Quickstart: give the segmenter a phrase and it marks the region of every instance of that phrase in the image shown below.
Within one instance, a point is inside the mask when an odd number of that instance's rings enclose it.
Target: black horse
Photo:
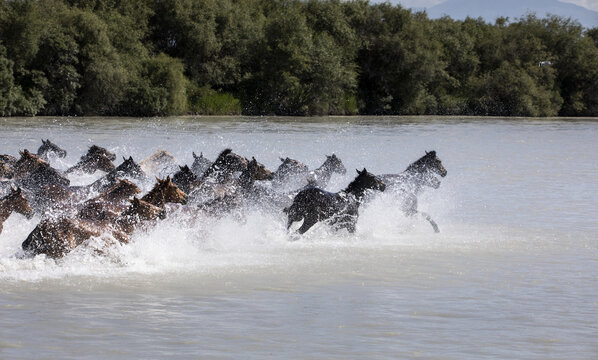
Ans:
[[[429,214],[417,210],[418,205],[417,196],[423,191],[424,187],[430,187],[436,189],[440,186],[440,181],[437,176],[446,177],[447,171],[442,164],[435,151],[429,151],[422,157],[408,166],[404,172],[397,174],[387,174],[378,176],[388,185],[390,190],[394,191],[400,194],[401,202],[400,206],[405,215],[411,217],[416,215],[420,215],[430,223],[436,233],[440,232],[438,226]]]
[[[304,220],[297,232],[303,234],[318,222],[332,218],[331,224],[338,228],[345,228],[351,233],[355,231],[355,227],[358,215],[358,210],[361,203],[367,190],[373,190],[384,191],[387,187],[379,178],[370,173],[365,168],[361,171],[357,170],[358,176],[350,183],[346,189],[337,193],[331,193],[315,187],[303,190],[295,196],[292,205],[283,211],[288,214],[287,230],[289,229],[293,222]]]

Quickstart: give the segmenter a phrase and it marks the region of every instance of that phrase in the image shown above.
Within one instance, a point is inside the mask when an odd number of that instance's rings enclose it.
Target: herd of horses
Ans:
[[[135,230],[141,226],[150,226],[165,218],[169,212],[182,211],[193,215],[219,217],[231,214],[242,214],[242,210],[254,203],[278,213],[283,212],[287,215],[287,230],[296,222],[304,221],[295,232],[302,235],[318,222],[326,222],[334,228],[354,232],[361,204],[375,193],[391,189],[397,196],[398,205],[406,216],[420,216],[428,221],[435,232],[439,232],[438,226],[429,215],[418,210],[417,197],[426,187],[439,188],[440,178],[448,173],[434,151],[430,151],[398,174],[374,175],[365,169],[357,170],[357,175],[346,188],[336,193],[325,190],[333,174],[346,174],[346,168],[336,155],[329,155],[319,168],[312,170],[299,161],[282,157],[280,166],[273,172],[254,158],[248,159],[228,149],[223,150],[214,161],[193,153],[193,165],[180,166],[170,153],[161,150],[137,164],[132,157],[126,158],[117,167],[115,154],[100,146],[92,145],[75,165],[62,172],[51,166],[49,158],[66,157],[66,151],[49,140],[42,140],[42,144],[35,154],[27,150],[19,151],[20,158],[0,154],[0,234],[5,220],[14,212],[31,218],[38,214],[40,221],[23,242],[22,248],[27,257],[43,254],[51,258],[60,258],[92,239],[101,239],[107,247],[117,242],[127,243]],[[85,186],[72,186],[68,174],[95,174],[98,170],[103,176]],[[139,184],[147,183],[153,175],[156,181],[152,189],[143,195]]]

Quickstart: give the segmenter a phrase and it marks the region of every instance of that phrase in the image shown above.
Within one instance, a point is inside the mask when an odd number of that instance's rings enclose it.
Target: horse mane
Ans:
[[[423,171],[430,161],[436,158],[436,151],[432,151],[428,152],[426,150],[426,154],[408,166],[406,170],[404,171],[409,172],[417,171],[419,172]]]

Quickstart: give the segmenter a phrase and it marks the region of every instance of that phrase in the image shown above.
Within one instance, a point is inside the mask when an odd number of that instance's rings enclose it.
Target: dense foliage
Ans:
[[[372,4],[361,0],[0,0],[0,115],[127,115],[144,116],[186,114],[277,114],[284,115],[367,114],[448,114],[524,116],[598,116],[598,28],[584,30],[577,22],[555,16],[541,19],[531,15],[512,21],[503,18],[490,25],[480,19],[453,20],[449,18],[430,20],[426,15],[388,4]]]

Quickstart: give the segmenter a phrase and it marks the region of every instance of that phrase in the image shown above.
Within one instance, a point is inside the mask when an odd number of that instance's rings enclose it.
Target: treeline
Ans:
[[[240,114],[316,115],[337,114],[414,114],[536,116],[598,116],[598,27],[585,31],[577,22],[559,17],[538,18],[532,15],[513,21],[498,19],[494,25],[479,19],[453,20],[449,18],[430,20],[427,15],[387,4],[370,4],[366,1],[307,0],[0,0],[0,115],[120,115],[143,116],[189,114]]]

